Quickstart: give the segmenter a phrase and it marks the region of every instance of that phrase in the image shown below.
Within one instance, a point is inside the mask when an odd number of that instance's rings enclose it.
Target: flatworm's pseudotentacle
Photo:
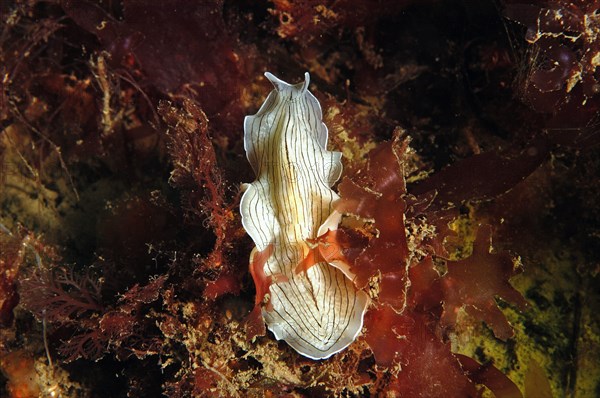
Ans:
[[[252,258],[263,258],[258,265],[261,269],[252,271],[256,283],[258,274],[269,283],[266,290],[257,286],[257,295],[261,289],[265,297],[258,297],[264,320],[277,339],[283,339],[299,353],[313,359],[326,358],[346,348],[360,333],[368,300],[366,293],[355,288],[348,265],[337,261],[329,263],[317,255],[313,261],[301,267],[315,250],[311,240],[337,228],[341,215],[334,211],[334,203],[339,197],[331,188],[342,172],[341,153],[326,150],[328,131],[322,120],[322,111],[318,101],[309,90],[309,74],[305,73],[305,81],[291,86],[268,72],[264,74],[275,87],[256,114],[246,117],[244,123],[244,145],[248,159],[256,175],[256,181],[246,185],[240,206],[243,226],[256,244]]]

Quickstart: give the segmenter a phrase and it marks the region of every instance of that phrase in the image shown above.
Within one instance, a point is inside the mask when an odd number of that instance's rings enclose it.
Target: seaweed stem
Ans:
[[[47,143],[49,144],[58,156],[61,167],[65,172],[71,186],[77,202],[80,202],[80,197],[76,187],[72,176],[69,172],[61,152],[61,148],[55,143],[47,136],[39,130],[32,125],[27,119],[19,110],[17,106],[11,101],[12,109],[17,119],[28,127],[32,131],[40,137]]]
[[[49,366],[53,371],[54,367],[53,362],[50,353],[48,341],[47,336],[47,322],[45,310],[42,313],[42,334],[45,351]],[[23,248],[28,249],[32,251],[35,257],[36,264],[39,270],[42,271],[42,260],[39,252],[29,243],[30,237],[29,235],[23,239],[21,244]],[[4,233],[11,237],[14,237],[14,235],[4,224],[0,222],[0,230]]]
[[[231,390],[234,394],[234,396],[239,397],[236,386],[224,375],[218,370],[215,368],[209,365],[205,362],[203,360],[203,366],[207,369],[211,371],[221,378],[224,382],[225,381],[228,386],[230,386]]]

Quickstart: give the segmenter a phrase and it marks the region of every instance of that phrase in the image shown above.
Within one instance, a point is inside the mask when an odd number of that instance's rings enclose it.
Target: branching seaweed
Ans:
[[[33,275],[21,282],[21,288],[24,293],[21,301],[23,306],[33,313],[39,319],[46,317],[49,321],[63,324],[75,322],[87,312],[96,313],[104,311],[101,302],[101,285],[95,277],[90,274],[79,275],[75,273],[72,267],[60,267],[53,270],[35,270]]]
[[[171,183],[178,187],[187,189],[185,209],[198,219],[203,221],[213,232],[216,238],[215,244],[209,257],[205,263],[208,267],[217,269],[222,268],[226,251],[234,221],[234,213],[235,203],[228,194],[226,183],[217,163],[217,158],[209,132],[208,119],[202,110],[190,100],[183,100],[183,108],[179,109],[166,102],[162,102],[159,108],[159,112],[170,128],[169,135],[169,147],[174,167],[170,179]]]

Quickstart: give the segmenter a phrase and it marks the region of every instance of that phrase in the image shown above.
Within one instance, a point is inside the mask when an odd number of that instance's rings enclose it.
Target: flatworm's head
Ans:
[[[281,96],[285,97],[289,96],[289,99],[297,98],[303,95],[308,91],[308,87],[310,83],[310,76],[308,72],[305,72],[305,81],[297,84],[292,85],[278,78],[269,72],[265,72],[265,77],[273,84],[277,91]]]
[[[257,153],[265,151],[260,146],[259,138],[263,142],[269,139],[277,130],[272,128],[275,120],[282,112],[293,115],[292,123],[303,128],[303,133],[314,138],[323,149],[327,148],[328,130],[322,119],[322,108],[316,97],[309,91],[310,75],[306,71],[304,81],[296,84],[290,84],[280,79],[269,72],[265,72],[265,77],[273,84],[274,88],[270,93],[255,115],[247,115],[244,120],[244,147],[249,161],[256,175],[260,174],[261,166]],[[336,160],[330,164],[335,167],[326,177],[329,186],[333,185],[340,177],[342,169],[340,161],[341,156],[335,152]]]

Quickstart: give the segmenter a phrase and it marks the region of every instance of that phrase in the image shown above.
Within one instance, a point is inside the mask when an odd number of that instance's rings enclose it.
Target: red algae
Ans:
[[[472,382],[464,373],[455,357],[450,351],[448,346],[440,341],[428,328],[420,316],[411,315],[401,317],[393,313],[389,313],[387,326],[391,326],[398,334],[396,340],[400,342],[398,347],[401,357],[402,368],[391,380],[386,390],[391,392],[395,392],[403,396],[452,396],[471,397],[480,396]]]
[[[360,288],[365,287],[369,279],[379,273],[384,277],[393,279],[403,284],[406,263],[408,256],[408,250],[403,219],[403,214],[406,209],[406,204],[402,196],[406,191],[402,166],[400,159],[407,145],[407,141],[401,142],[397,136],[394,142],[383,144],[370,153],[369,164],[365,173],[357,178],[355,182],[349,179],[344,179],[339,186],[341,200],[338,211],[351,214],[367,220],[373,220],[373,225],[377,232],[377,236],[371,239],[365,249],[357,258],[350,270],[356,274],[356,283]]]
[[[247,338],[251,339],[257,336],[263,336],[266,332],[265,324],[262,315],[261,305],[264,301],[269,299],[268,295],[270,286],[273,282],[273,276],[266,276],[264,269],[264,265],[273,252],[273,244],[271,244],[262,251],[251,254],[250,263],[250,272],[255,286],[256,292],[254,307],[246,320],[247,328]],[[266,309],[270,309],[268,301]]]
[[[466,373],[470,379],[489,388],[497,398],[517,398],[523,396],[518,388],[514,383],[495,367],[488,365],[481,365],[472,359],[460,354],[455,354],[460,363],[462,368]]]
[[[420,196],[430,191],[435,191],[436,195],[433,201],[438,207],[454,207],[466,201],[487,200],[500,196],[522,181],[537,169],[549,157],[549,148],[545,140],[539,139],[523,148],[512,148],[501,154],[495,151],[478,154],[454,163],[427,179],[412,187],[411,193]]]
[[[375,302],[365,317],[365,340],[373,352],[377,364],[395,369],[394,376],[384,388],[401,394],[414,395],[439,396],[450,391],[452,396],[479,396],[474,381],[500,391],[503,387],[515,385],[494,367],[488,371],[498,377],[488,379],[482,376],[476,380],[468,376],[442,336],[456,323],[456,313],[463,307],[476,318],[485,321],[499,338],[506,339],[512,336],[512,329],[497,306],[495,297],[500,297],[524,309],[526,301],[507,281],[515,274],[512,258],[505,253],[490,254],[491,230],[489,226],[479,228],[471,256],[463,260],[454,261],[446,260],[447,272],[442,276],[434,267],[432,256],[444,256],[446,252],[438,253],[423,240],[424,252],[431,251],[430,255],[408,266],[409,250],[403,222],[407,204],[397,201],[407,195],[402,164],[407,148],[407,141],[396,136],[394,142],[381,144],[368,155],[367,168],[355,178],[362,183],[355,183],[348,177],[340,185],[341,202],[339,209],[372,222],[376,232],[356,258],[352,270],[368,271]],[[429,205],[413,209],[413,216],[428,213]],[[363,287],[361,275],[357,274],[358,287]],[[365,258],[371,259],[371,263],[365,263]]]
[[[448,261],[447,265],[448,271],[443,279],[442,286],[444,293],[444,310],[441,321],[444,326],[453,325],[456,321],[456,314],[460,308],[465,307],[467,312],[476,318],[485,321],[492,329],[498,338],[505,340],[513,336],[513,330],[502,313],[497,306],[495,297],[499,297],[516,305],[523,311],[527,304],[523,296],[510,285],[508,280],[518,272],[514,265],[513,259],[506,253],[490,254],[491,228],[488,226],[479,228],[473,247],[473,254],[466,259],[457,261]]]

